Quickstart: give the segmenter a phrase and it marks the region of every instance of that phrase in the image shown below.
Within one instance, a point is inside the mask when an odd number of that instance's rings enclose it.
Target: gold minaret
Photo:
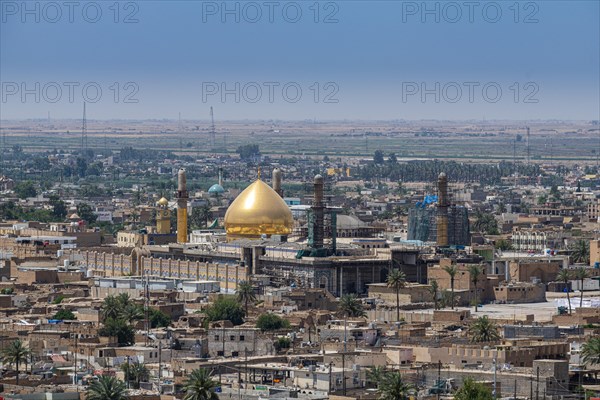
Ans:
[[[187,243],[187,226],[188,228],[187,219],[187,205],[189,197],[188,196],[185,169],[180,169],[178,173],[178,189],[176,194],[177,200],[177,243]]]

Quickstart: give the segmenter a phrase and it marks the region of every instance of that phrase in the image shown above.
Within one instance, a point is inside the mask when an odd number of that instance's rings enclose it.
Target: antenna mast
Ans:
[[[213,107],[211,105],[210,110],[211,123],[210,130],[210,140],[211,148],[213,149],[215,148],[216,134],[215,126],[214,121]]]
[[[83,154],[85,154],[88,147],[87,127],[86,110],[86,102],[84,102],[83,105],[83,110],[82,127],[81,148]]]

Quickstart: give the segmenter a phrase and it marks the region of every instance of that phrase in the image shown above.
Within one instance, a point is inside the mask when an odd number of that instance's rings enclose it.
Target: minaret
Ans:
[[[282,175],[281,171],[278,167],[273,170],[273,189],[278,193],[280,197],[283,197],[283,192],[281,187]]]
[[[438,193],[437,214],[436,218],[437,234],[436,242],[438,246],[448,246],[448,201],[447,197],[448,191],[447,176],[443,172],[439,174],[438,181]]]
[[[324,242],[324,202],[323,204],[324,196],[324,178],[320,175],[316,175],[314,178],[314,198],[312,208],[314,219],[312,222],[313,226],[313,240],[312,246],[317,249],[323,248]]]
[[[156,230],[158,234],[171,234],[170,217],[171,213],[168,207],[168,200],[164,197],[159,200],[157,204],[156,215]]]
[[[223,187],[223,181],[222,172],[222,168],[219,167],[218,174],[218,182],[219,186]]]
[[[189,197],[187,190],[186,174],[184,169],[180,169],[178,173],[178,189],[176,194],[177,202],[177,243],[187,243],[187,226],[188,228],[187,219],[187,206]]]

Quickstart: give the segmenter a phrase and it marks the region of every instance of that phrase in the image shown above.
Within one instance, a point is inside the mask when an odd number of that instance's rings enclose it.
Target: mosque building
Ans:
[[[273,173],[273,188],[259,177],[236,197],[225,212],[224,223],[227,240],[221,240],[221,235],[215,234],[212,239],[199,243],[191,243],[188,236],[187,213],[188,196],[185,170],[180,170],[178,174],[178,189],[175,195],[177,203],[177,240],[168,244],[150,243],[143,247],[145,254],[124,267],[104,261],[110,258],[94,254],[85,257],[93,259],[94,269],[107,276],[123,274],[158,276],[180,279],[197,279],[220,280],[222,290],[232,291],[241,280],[251,280],[255,285],[276,286],[289,286],[326,289],[336,296],[348,293],[367,294],[368,284],[384,282],[396,256],[391,249],[363,246],[347,242],[337,243],[337,219],[339,210],[327,206],[323,197],[324,178],[317,174],[314,180],[314,200],[307,213],[307,222],[304,232],[295,222],[290,208],[282,198],[281,171],[277,170]],[[158,201],[157,231],[170,231],[165,200]]]

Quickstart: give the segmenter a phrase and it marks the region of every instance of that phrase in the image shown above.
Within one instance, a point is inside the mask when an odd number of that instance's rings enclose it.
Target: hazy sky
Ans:
[[[1,10],[0,46],[1,114],[2,119],[46,117],[49,111],[52,118],[80,118],[83,99],[88,99],[87,116],[91,119],[132,118],[164,118],[207,119],[212,105],[217,119],[600,119],[600,1],[445,1],[441,2],[379,1],[184,1],[90,2],[29,2],[0,0]]]

